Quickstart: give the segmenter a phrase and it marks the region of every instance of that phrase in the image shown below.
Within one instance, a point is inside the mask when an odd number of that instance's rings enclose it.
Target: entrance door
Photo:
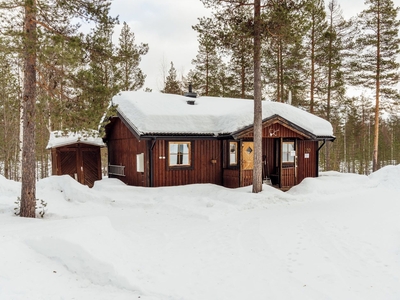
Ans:
[[[242,142],[241,157],[241,186],[245,186],[253,184],[252,183],[254,162],[254,143],[252,142]]]
[[[59,165],[56,175],[69,175],[73,178],[77,180],[78,179],[77,164],[77,149],[75,148],[60,148],[62,149],[57,149],[57,150],[59,161],[58,165]]]
[[[100,150],[97,148],[81,148],[82,160],[82,168],[81,166],[82,173],[79,182],[90,187],[93,187],[95,181],[100,179],[101,177],[100,154]]]
[[[296,143],[294,139],[281,139],[281,148],[280,155],[281,159],[280,174],[280,187],[284,189],[289,188],[293,186],[298,182],[296,182],[297,172],[297,162]]]

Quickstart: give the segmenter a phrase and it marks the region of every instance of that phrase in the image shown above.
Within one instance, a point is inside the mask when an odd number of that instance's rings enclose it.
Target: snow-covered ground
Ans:
[[[286,193],[265,185],[262,193],[252,195],[250,187],[233,190],[209,184],[162,188],[147,188],[129,187],[117,180],[105,179],[99,182],[91,189],[81,185],[68,176],[52,177],[39,181],[37,187],[37,197],[48,203],[45,219],[24,219],[13,215],[15,203],[20,191],[20,184],[0,177],[0,299],[81,299],[208,300],[341,299],[361,300],[372,299],[400,299],[400,165],[386,167],[368,176],[330,172],[322,173],[319,178],[307,179]]]

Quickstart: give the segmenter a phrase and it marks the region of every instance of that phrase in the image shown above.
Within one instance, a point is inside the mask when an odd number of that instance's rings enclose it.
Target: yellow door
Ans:
[[[242,170],[252,170],[254,165],[254,143],[252,142],[243,142],[242,145],[242,149],[241,153],[242,158],[241,160],[242,166]]]

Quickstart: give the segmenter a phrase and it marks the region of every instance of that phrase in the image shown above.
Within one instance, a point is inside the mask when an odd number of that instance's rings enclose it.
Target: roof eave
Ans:
[[[277,114],[272,115],[272,116],[265,118],[262,120],[263,126],[267,126],[275,122],[275,121],[294,129],[294,130],[298,132],[305,137],[311,140],[335,140],[335,136],[320,136],[316,135],[301,127],[281,116]],[[255,126],[252,124],[243,128],[232,133],[231,135],[236,139],[240,138],[241,135],[245,132],[249,130]]]

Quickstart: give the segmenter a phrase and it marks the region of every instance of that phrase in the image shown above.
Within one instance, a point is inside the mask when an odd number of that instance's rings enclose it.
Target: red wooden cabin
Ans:
[[[210,97],[189,98],[182,96],[157,93],[133,92],[123,92],[113,98],[113,103],[117,105],[117,115],[111,118],[106,128],[106,136],[102,139],[107,143],[109,164],[109,177],[117,178],[129,185],[148,187],[168,186],[201,183],[210,183],[232,188],[252,185],[253,153],[253,100]],[[287,189],[301,182],[305,177],[318,177],[318,154],[325,142],[335,140],[330,123],[291,105],[267,101],[263,101],[263,176],[265,180],[282,189]]]

